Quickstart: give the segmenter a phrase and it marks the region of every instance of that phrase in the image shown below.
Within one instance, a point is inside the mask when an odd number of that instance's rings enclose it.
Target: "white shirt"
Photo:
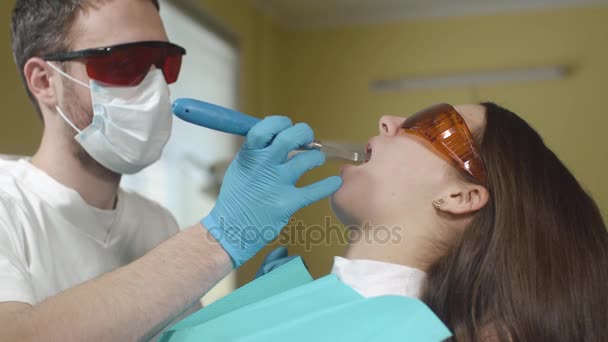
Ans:
[[[86,204],[77,192],[59,183],[26,160],[12,161],[0,161],[0,302],[13,301],[28,303],[34,305],[58,293],[130,263],[179,231],[176,221],[165,208],[135,193],[119,190],[116,210],[105,211],[94,208]]]
[[[385,295],[397,295],[416,298],[420,298],[423,285],[426,277],[426,273],[418,269],[402,265],[369,260],[351,260],[339,257],[335,257],[333,267],[331,273],[337,276],[342,282],[351,287],[363,296],[367,298]]]

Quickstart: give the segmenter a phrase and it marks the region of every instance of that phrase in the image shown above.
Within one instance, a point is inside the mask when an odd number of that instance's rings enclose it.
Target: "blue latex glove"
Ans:
[[[288,251],[286,247],[280,246],[267,254],[261,266],[258,270],[255,276],[256,279],[262,276],[267,274],[294,259],[299,257],[296,255],[288,256]]]
[[[247,261],[269,242],[275,239],[294,213],[300,209],[332,194],[342,185],[342,179],[336,176],[328,178],[314,184],[301,188],[294,187],[297,181],[306,171],[325,163],[325,156],[322,152],[314,150],[303,152],[288,160],[288,153],[314,141],[314,134],[311,128],[305,124],[292,125],[290,118],[274,116],[265,119],[253,127],[248,133],[240,151],[227,170],[217,202],[210,214],[201,221],[231,257],[235,268]]]

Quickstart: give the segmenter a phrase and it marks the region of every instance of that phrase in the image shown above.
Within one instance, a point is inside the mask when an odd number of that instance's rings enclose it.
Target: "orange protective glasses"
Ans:
[[[456,167],[472,177],[481,184],[486,185],[487,177],[485,167],[475,141],[470,131],[461,115],[450,104],[437,104],[416,113],[407,118],[401,127],[407,132],[419,136],[428,141],[441,153],[450,159]]]

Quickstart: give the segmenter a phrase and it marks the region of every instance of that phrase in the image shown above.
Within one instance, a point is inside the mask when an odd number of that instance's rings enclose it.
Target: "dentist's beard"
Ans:
[[[109,170],[98,162],[85,151],[75,138],[76,132],[70,127],[66,132],[66,138],[69,143],[70,153],[79,163],[84,169],[101,179],[109,181],[119,178],[121,175]],[[65,101],[63,110],[70,120],[81,130],[85,129],[92,122],[93,114],[92,108],[86,106],[82,104],[74,90],[74,85],[70,83],[64,83],[66,96],[69,99],[74,99],[71,101]]]

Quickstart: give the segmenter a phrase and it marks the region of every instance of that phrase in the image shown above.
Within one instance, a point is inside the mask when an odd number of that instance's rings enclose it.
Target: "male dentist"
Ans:
[[[17,0],[12,17],[13,54],[29,96],[45,126],[39,149],[31,159],[0,162],[0,341],[132,341],[150,338],[188,308],[230,271],[248,260],[279,232],[297,210],[335,192],[341,184],[340,177],[331,177],[303,188],[296,188],[295,183],[304,172],[324,163],[325,156],[317,151],[309,151],[288,159],[289,152],[313,140],[313,131],[305,124],[293,124],[286,117],[269,117],[250,131],[241,150],[229,168],[216,206],[200,223],[180,232],[171,214],[157,204],[119,187],[121,175],[135,173],[158,160],[170,134],[172,118],[168,84],[176,82],[185,50],[169,42],[160,17],[158,0]]]

